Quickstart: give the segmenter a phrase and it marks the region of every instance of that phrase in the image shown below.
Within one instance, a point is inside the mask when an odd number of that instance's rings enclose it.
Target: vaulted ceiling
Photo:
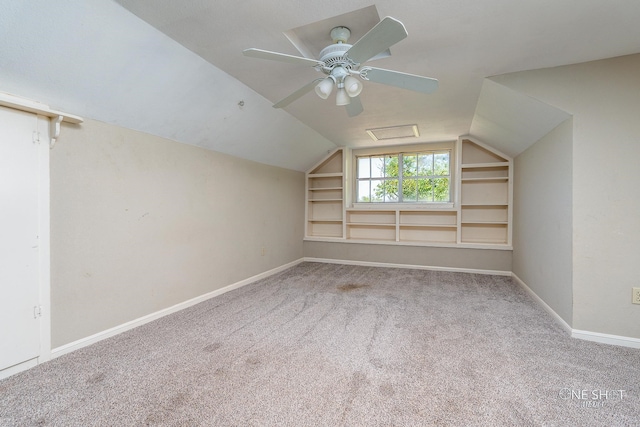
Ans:
[[[388,141],[384,144],[453,140],[471,132],[482,138],[495,138],[507,154],[516,155],[528,146],[539,132],[566,118],[568,113],[549,108],[486,79],[491,76],[525,70],[564,65],[640,52],[640,3],[636,0],[505,0],[363,1],[165,0],[69,0],[64,2],[0,0],[0,90],[45,102],[58,109],[242,157],[302,171],[333,146],[360,147],[374,145],[365,129],[417,123],[421,137]],[[330,44],[329,30],[337,22],[352,29],[352,44],[380,18],[391,16],[403,22],[410,36],[390,48],[390,55],[372,62],[373,66],[437,78],[441,85],[436,93],[427,95],[365,81],[361,97],[365,112],[352,118],[333,99],[321,100],[312,91],[280,111],[270,106],[320,75],[314,68],[244,57],[241,50],[254,47],[301,56],[313,56],[318,47]]]

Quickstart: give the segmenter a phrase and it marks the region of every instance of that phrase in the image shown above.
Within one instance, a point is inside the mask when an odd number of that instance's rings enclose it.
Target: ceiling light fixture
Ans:
[[[336,105],[338,106],[342,106],[350,104],[351,100],[349,95],[347,91],[344,87],[344,83],[339,83],[338,86],[338,90],[336,96]]]
[[[273,105],[274,108],[283,108],[315,88],[319,97],[325,99],[331,94],[334,84],[338,88],[336,101],[337,105],[347,105],[345,109],[350,118],[362,113],[363,109],[359,96],[364,86],[353,77],[359,77],[363,80],[380,83],[423,93],[433,93],[439,85],[437,79],[414,75],[401,72],[366,66],[362,64],[389,50],[388,48],[408,36],[406,29],[400,21],[391,17],[385,17],[352,45],[347,43],[352,32],[345,26],[336,26],[329,32],[333,43],[321,50],[318,59],[313,58],[308,48],[296,45],[303,53],[304,57],[252,48],[242,51],[245,56],[311,66],[326,75],[307,84],[290,95]]]
[[[315,86],[315,91],[318,96],[323,99],[327,99],[331,93],[335,84],[338,89],[336,95],[336,105],[341,106],[350,104],[350,99],[359,95],[363,88],[363,84],[357,79],[350,74],[354,73],[359,75],[359,73],[351,70],[355,64],[344,55],[352,46],[346,43],[351,33],[349,29],[345,27],[336,27],[332,29],[330,34],[334,43],[320,51],[320,60],[325,64],[320,70],[329,75]]]
[[[334,76],[329,76],[318,83],[315,88],[315,91],[318,96],[323,99],[327,99],[332,92],[335,81]]]
[[[351,97],[357,96],[362,92],[363,86],[361,82],[355,78],[351,76],[347,76],[344,80],[344,84],[347,94]]]

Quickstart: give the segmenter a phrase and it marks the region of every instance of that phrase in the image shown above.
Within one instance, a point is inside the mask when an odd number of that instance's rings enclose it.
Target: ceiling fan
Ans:
[[[350,118],[360,114],[363,110],[359,95],[363,88],[362,83],[353,76],[357,76],[366,81],[371,81],[423,93],[433,93],[438,87],[438,79],[431,78],[362,65],[364,63],[405,38],[408,34],[402,22],[391,17],[385,17],[353,45],[346,44],[351,32],[346,26],[335,27],[329,32],[333,43],[321,50],[319,60],[252,48],[243,50],[244,56],[296,64],[308,65],[328,76],[314,80],[272,106],[276,108],[283,108],[315,88],[315,92],[323,99],[327,99],[335,86],[337,86],[336,105],[340,106],[344,105]]]

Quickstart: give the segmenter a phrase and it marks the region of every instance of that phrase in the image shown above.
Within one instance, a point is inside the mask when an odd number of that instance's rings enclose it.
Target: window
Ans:
[[[357,170],[356,175],[356,199],[358,203],[431,203],[450,202],[450,177],[450,150],[442,151],[424,151],[412,153],[398,153],[381,155],[361,156],[356,157]]]

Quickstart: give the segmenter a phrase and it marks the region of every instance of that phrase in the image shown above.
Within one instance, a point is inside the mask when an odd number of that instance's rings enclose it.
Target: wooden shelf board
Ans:
[[[371,241],[390,242],[396,242],[395,238],[393,239],[372,238],[358,237],[356,238],[348,237],[347,240],[367,241]]]
[[[503,167],[507,167],[509,166],[509,162],[493,162],[491,163],[479,163],[463,164],[462,163],[461,168],[465,169],[466,168],[488,168]]]
[[[310,221],[308,222],[319,222],[336,223],[341,223],[342,221],[342,219],[318,219],[312,218],[308,220]]]
[[[490,239],[464,239],[460,242],[462,243],[477,244],[498,244],[505,245],[508,243],[504,240]]]
[[[415,239],[417,240],[408,239],[404,238],[406,239],[401,239],[398,241],[403,242],[421,243],[428,244],[456,244],[456,240],[421,240]]]
[[[463,226],[466,225],[508,225],[508,221],[462,221],[461,223]]]
[[[461,181],[464,182],[473,182],[492,181],[507,181],[510,179],[507,177],[481,177],[483,178],[477,177],[479,178],[462,178]]]
[[[341,202],[344,200],[342,199],[310,199],[307,201],[312,202]]]
[[[389,223],[364,223],[360,222],[356,223],[351,222],[346,224],[348,226],[362,226],[381,227],[395,227],[395,224]]]
[[[455,212],[457,211],[455,207],[453,208],[448,207],[444,208],[432,208],[434,207],[427,208],[417,207],[410,205],[406,207],[380,208],[376,207],[375,209],[371,208],[347,208],[346,210],[349,212],[363,212],[365,213],[370,212],[393,213],[399,210],[400,215],[407,214],[435,213],[450,212]]]
[[[454,224],[400,224],[398,225],[402,228],[438,228],[453,229],[457,229],[457,226]]]
[[[341,186],[339,187],[321,187],[309,188],[309,191],[324,191],[337,190],[341,190],[344,188]]]
[[[486,208],[493,207],[508,207],[509,205],[505,203],[503,204],[491,204],[479,203],[475,204],[471,203],[463,203],[460,205],[464,208],[465,207],[488,207]]]
[[[347,211],[349,212],[368,213],[384,213],[388,214],[391,213],[395,213],[398,209],[393,208],[385,209],[375,208],[377,209],[370,209],[352,208],[348,208]]]
[[[343,173],[316,173],[312,174],[308,174],[308,178],[316,178],[335,177],[342,177],[343,175]]]

